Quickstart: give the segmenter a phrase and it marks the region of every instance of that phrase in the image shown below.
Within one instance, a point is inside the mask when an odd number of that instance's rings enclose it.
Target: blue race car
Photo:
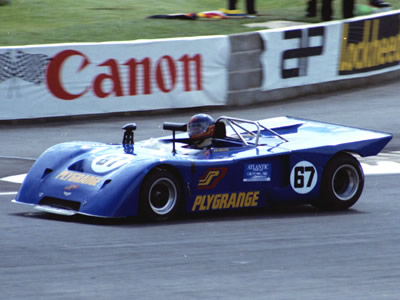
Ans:
[[[253,121],[223,116],[214,121],[209,115],[201,114],[194,116],[189,123],[164,123],[163,128],[172,131],[172,136],[151,139],[134,143],[135,123],[125,125],[122,145],[86,142],[74,142],[58,144],[45,151],[37,160],[27,175],[14,202],[32,205],[36,209],[51,213],[66,215],[80,214],[99,217],[113,217],[142,216],[154,220],[163,220],[171,218],[182,212],[191,213],[224,210],[236,210],[255,207],[266,207],[276,204],[311,204],[319,208],[329,210],[342,210],[351,207],[360,197],[364,183],[364,175],[360,164],[353,154],[364,157],[378,154],[392,138],[391,134],[291,117],[282,117]]]

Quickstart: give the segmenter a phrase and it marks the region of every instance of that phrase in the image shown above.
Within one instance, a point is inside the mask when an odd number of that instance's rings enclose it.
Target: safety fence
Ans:
[[[0,120],[6,120],[143,111],[192,107],[230,105],[245,105],[286,99],[304,95],[358,86],[398,77],[400,73],[400,10],[345,20],[226,36],[217,36],[124,42],[64,44],[12,47],[0,47]]]

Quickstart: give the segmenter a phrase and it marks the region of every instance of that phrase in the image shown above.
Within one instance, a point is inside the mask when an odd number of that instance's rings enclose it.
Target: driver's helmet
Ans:
[[[188,124],[188,131],[190,139],[195,140],[202,140],[213,136],[215,129],[215,123],[212,117],[207,114],[197,114],[193,116],[192,116]]]

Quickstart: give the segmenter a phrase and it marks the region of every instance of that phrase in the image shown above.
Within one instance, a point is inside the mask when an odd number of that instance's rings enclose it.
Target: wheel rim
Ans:
[[[357,192],[359,187],[360,181],[360,176],[356,168],[351,165],[347,164],[339,167],[335,172],[332,178],[332,189],[335,195],[339,200],[346,201],[351,199]]]
[[[171,179],[165,178],[160,178],[155,181],[151,186],[149,192],[149,203],[151,208],[156,214],[161,215],[165,215],[172,211],[175,206],[177,199],[177,190],[175,185]]]

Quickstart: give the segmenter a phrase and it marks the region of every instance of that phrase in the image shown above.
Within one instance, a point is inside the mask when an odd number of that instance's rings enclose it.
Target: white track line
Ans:
[[[25,178],[27,174],[19,174],[21,175],[7,176],[9,177],[0,178],[0,181],[4,181],[13,183],[17,183],[21,184]]]
[[[389,161],[378,161],[373,164],[374,165],[363,163],[361,163],[363,170],[365,175],[375,175],[396,174],[400,174],[400,163]]]
[[[17,195],[16,194],[18,193],[16,192],[0,192],[0,196]]]

